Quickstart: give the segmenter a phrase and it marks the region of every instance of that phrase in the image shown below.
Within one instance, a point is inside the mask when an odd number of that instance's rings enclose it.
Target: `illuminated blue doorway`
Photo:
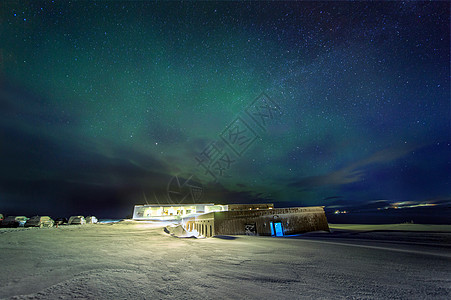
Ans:
[[[282,224],[279,222],[275,222],[277,223],[270,222],[271,236],[274,236],[279,237],[284,235],[283,230]]]

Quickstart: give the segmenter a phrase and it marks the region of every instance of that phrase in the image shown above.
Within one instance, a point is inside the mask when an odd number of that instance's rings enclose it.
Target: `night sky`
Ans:
[[[134,204],[212,202],[221,204],[269,202],[278,207],[324,205],[330,222],[396,222],[451,223],[450,20],[449,2],[196,2],[80,1],[7,1],[0,3],[0,214],[68,216],[94,214],[101,218],[124,217],[132,213]],[[178,178],[181,187],[178,194],[173,191]]]

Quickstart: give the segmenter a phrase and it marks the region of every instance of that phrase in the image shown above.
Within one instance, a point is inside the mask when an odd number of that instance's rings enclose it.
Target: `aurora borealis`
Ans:
[[[166,190],[171,176],[195,174],[204,186],[203,201],[219,203],[273,202],[277,206],[300,206],[323,205],[330,210],[376,211],[391,214],[393,207],[404,209],[408,221],[413,208],[421,220],[445,222],[451,201],[450,54],[449,2],[400,2],[168,2],[118,1],[3,1],[0,8],[0,210],[10,214],[95,214],[101,217],[125,216],[135,204],[167,200]],[[206,175],[195,159],[211,142],[221,140],[221,135],[237,117],[243,117],[258,137],[216,182]],[[281,109],[264,130],[253,122],[245,110],[264,92]]]

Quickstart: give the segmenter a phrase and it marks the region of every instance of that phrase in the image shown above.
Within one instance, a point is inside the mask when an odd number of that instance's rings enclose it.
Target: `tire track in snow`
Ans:
[[[411,254],[423,255],[436,256],[446,258],[451,258],[451,253],[436,253],[424,251],[415,250],[411,250],[388,247],[379,246],[367,245],[357,244],[353,242],[348,242],[350,243],[345,242],[325,241],[316,240],[310,239],[301,239],[301,240],[309,242],[327,244],[355,247],[373,249],[388,251],[392,251]],[[416,244],[412,244],[413,247]]]

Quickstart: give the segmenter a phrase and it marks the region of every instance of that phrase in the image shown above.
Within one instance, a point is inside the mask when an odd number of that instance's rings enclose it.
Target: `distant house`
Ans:
[[[288,235],[314,231],[330,231],[323,206],[311,207],[279,208],[274,208],[274,204],[242,204],[220,205],[213,204],[169,205],[149,204],[151,205],[139,205],[135,206],[133,217],[134,220],[179,220],[184,227],[188,232],[197,231],[201,236],[210,237],[216,235],[255,235],[278,236]]]

